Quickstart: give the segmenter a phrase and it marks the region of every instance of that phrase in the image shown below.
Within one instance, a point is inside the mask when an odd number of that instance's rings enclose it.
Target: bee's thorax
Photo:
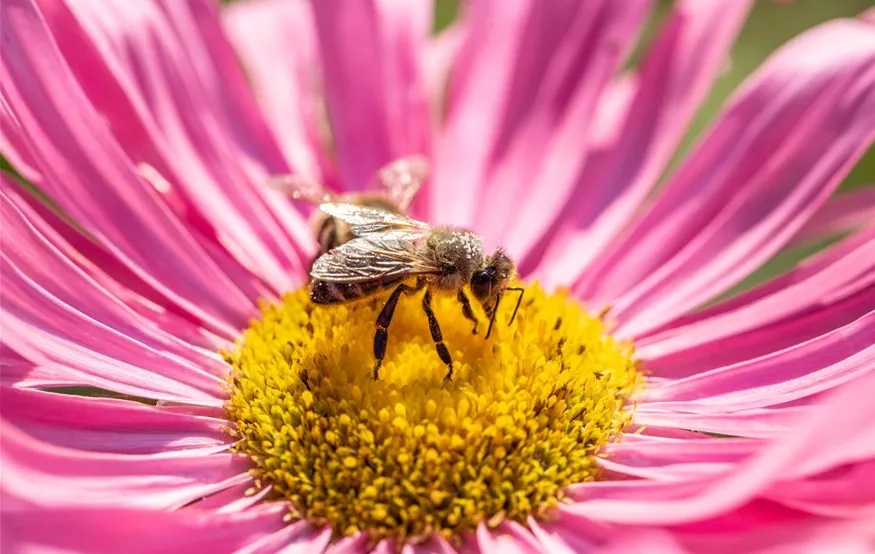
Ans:
[[[442,268],[441,272],[430,277],[430,283],[434,288],[446,291],[455,291],[466,285],[482,263],[483,259],[482,239],[477,235],[468,231],[448,228],[438,228],[433,231],[424,245],[425,255],[433,261],[435,266]]]

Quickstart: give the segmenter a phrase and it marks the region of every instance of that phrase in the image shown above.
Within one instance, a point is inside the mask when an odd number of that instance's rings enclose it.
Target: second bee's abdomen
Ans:
[[[404,279],[399,278],[383,279],[351,283],[334,282],[322,280],[312,280],[309,289],[311,301],[317,304],[336,304],[365,298],[399,282]]]

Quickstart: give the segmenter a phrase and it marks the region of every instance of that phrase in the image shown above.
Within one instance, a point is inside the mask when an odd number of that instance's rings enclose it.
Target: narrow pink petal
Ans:
[[[508,108],[492,154],[492,164],[480,202],[476,219],[478,228],[489,242],[501,240],[513,255],[521,253],[554,219],[568,200],[586,159],[597,105],[607,85],[628,52],[652,4],[649,0],[623,2],[547,3],[535,4],[510,92]],[[527,221],[525,232],[513,221]]]
[[[635,410],[632,423],[648,426],[652,425],[696,430],[701,432],[714,433],[732,436],[762,438],[778,438],[792,432],[801,417],[811,412],[810,406],[741,410],[729,413],[688,413],[662,409],[643,407]]]
[[[37,367],[49,368],[59,376],[55,386],[63,386],[72,384],[93,386],[121,393],[161,400],[220,406],[226,393],[221,380],[194,367],[134,340],[72,308],[49,294],[9,264],[0,265],[4,287],[0,290],[4,311],[0,324],[4,343]]]
[[[68,379],[125,393],[166,399],[217,404],[224,395],[223,379],[204,371],[200,365],[174,355],[173,350],[181,351],[185,347],[154,329],[148,332],[149,323],[128,312],[72,266],[66,263],[43,242],[12,205],[0,194],[3,221],[3,261],[0,265],[4,286],[0,291],[4,307],[2,323],[4,342],[22,357],[37,365],[61,364],[71,370]]]
[[[140,403],[104,398],[87,398],[32,390],[2,388],[1,416],[26,433],[42,441],[58,446],[96,452],[139,454],[154,454],[162,452],[181,451],[191,454],[218,450],[227,446],[231,437],[221,428],[228,423],[220,419],[177,413]]]
[[[586,187],[576,186],[568,205],[576,204],[575,198],[585,189],[602,180],[611,168],[614,151],[621,137],[622,126],[626,119],[632,102],[637,96],[641,84],[638,73],[626,72],[615,77],[609,82],[596,105],[591,125],[587,156],[577,183],[589,183]],[[565,225],[564,215],[560,214],[551,225],[525,253],[517,257],[518,271],[527,278],[541,280],[548,288],[564,279],[554,269],[564,262],[567,243],[562,240],[554,240],[554,233],[560,226]]]
[[[681,545],[670,533],[662,530],[642,528],[635,529],[625,530],[612,540],[593,552],[600,554],[634,554],[638,553],[657,554],[689,554],[688,550]]]
[[[875,406],[870,399],[875,387],[875,375],[871,375],[839,389],[799,424],[793,432],[763,449],[733,470],[718,478],[688,483],[653,483],[643,482],[595,483],[580,488],[574,495],[587,495],[586,500],[562,509],[571,513],[606,521],[642,525],[663,525],[705,520],[735,508],[768,491],[774,483],[798,479],[849,463],[875,457],[875,432],[869,424],[875,417]],[[632,493],[631,497],[598,498],[598,490],[611,494],[625,490]]]
[[[445,100],[445,94],[449,85],[450,73],[459,61],[458,57],[463,44],[468,40],[469,26],[467,20],[462,19],[455,21],[448,27],[429,40],[425,79],[430,92],[432,113],[434,122],[440,124],[444,118]]]
[[[791,246],[803,244],[856,232],[875,221],[875,185],[868,186],[841,193],[833,197],[799,230],[791,243]]]
[[[430,537],[426,542],[415,544],[407,544],[401,549],[401,554],[457,554],[466,553],[470,554],[468,550],[458,551],[443,538],[435,534]]]
[[[223,23],[247,73],[248,78],[266,115],[267,123],[280,145],[294,172],[322,183],[319,150],[321,115],[317,95],[318,79],[317,48],[314,24],[308,6],[302,1],[290,2],[283,0],[255,0],[247,2],[230,4],[223,12]]]
[[[470,36],[461,48],[451,84],[447,125],[438,145],[433,202],[437,221],[467,225],[477,220],[479,229],[491,242],[503,235],[509,221],[523,209],[517,201],[528,193],[537,193],[536,207],[551,202],[561,206],[586,155],[586,138],[598,98],[629,47],[652,2],[648,0],[621,3],[602,1],[581,3],[515,2],[512,10],[507,3],[487,2],[472,5],[464,17]],[[551,209],[539,212],[539,219],[550,220]],[[536,177],[551,186],[535,187]],[[486,183],[482,194],[471,193],[481,187],[480,183]]]
[[[432,221],[469,226],[473,221],[478,200],[476,196],[488,170],[492,148],[498,137],[498,130],[512,84],[516,57],[523,42],[528,14],[534,3],[530,0],[508,3],[484,0],[465,4],[462,15],[463,23],[467,28],[466,37],[459,49],[446,99],[447,108],[445,126],[435,145],[435,173],[432,180],[433,186],[428,189]]]
[[[306,521],[301,521],[289,525],[276,532],[251,543],[237,552],[237,554],[321,554],[326,549],[331,538],[331,529],[327,527],[318,528]]]
[[[366,534],[360,532],[355,535],[343,538],[332,544],[325,549],[325,554],[362,554],[368,551],[365,545],[367,544],[368,538]]]
[[[250,479],[210,495],[184,507],[188,509],[194,509],[222,513],[227,513],[245,510],[257,504],[271,492],[272,488],[268,486],[262,488],[253,494],[246,494],[254,488],[254,479]]]
[[[683,372],[699,372],[746,359],[750,359],[797,344],[839,328],[875,309],[875,290],[869,281],[875,262],[875,227],[852,237],[777,278],[731,299],[676,321],[663,330],[639,339],[636,344],[638,354],[647,361],[649,369],[659,376],[679,376]]]
[[[696,440],[676,441],[625,441],[609,445],[604,448],[599,463],[604,469],[614,474],[654,480],[682,481],[699,479],[705,476],[723,474],[755,453],[765,443],[761,440],[717,438],[707,437]]]
[[[327,106],[342,179],[345,187],[360,189],[370,182],[376,171],[390,161],[409,154],[428,154],[430,149],[430,113],[423,66],[433,9],[430,1],[408,2],[393,0],[368,0],[357,2],[347,2],[340,0],[318,0],[311,3],[317,30],[322,70],[324,74]]]
[[[216,329],[240,328],[255,310],[253,298],[259,294],[254,282],[245,293],[229,281],[227,273],[242,270],[231,259],[218,264],[159,197],[159,192],[145,184],[75,80],[31,0],[13,0],[2,4],[4,24],[0,30],[6,48],[2,60],[2,93],[20,123],[29,147],[46,179],[39,184],[59,205],[140,276]]]
[[[532,268],[545,253],[548,257],[541,261],[555,284],[571,284],[580,273],[609,243],[629,220],[656,182],[680,142],[694,114],[719,73],[753,2],[746,0],[731,2],[712,2],[708,0],[687,0],[674,4],[669,18],[647,53],[638,76],[639,84],[631,104],[617,121],[616,140],[606,150],[602,164],[607,166],[597,175],[584,171],[573,194],[542,240],[552,240],[551,253],[535,247],[536,236],[521,238],[522,268]]]
[[[575,554],[593,551],[604,535],[608,534],[612,531],[606,526],[599,527],[598,523],[582,519],[581,525],[569,526],[563,525],[568,518],[559,517],[557,521],[539,521],[530,516],[527,523],[529,528],[535,537],[540,543],[544,551],[553,554]]]
[[[482,523],[477,527],[476,536],[479,548],[485,553],[498,552],[512,554],[547,554],[539,542],[530,531],[515,521],[505,521],[492,530]]]
[[[0,151],[13,168],[25,179],[31,183],[38,183],[42,178],[37,168],[38,164],[31,154],[23,138],[23,132],[19,123],[3,95],[0,95],[0,133],[4,139],[0,145]]]
[[[699,305],[741,279],[787,242],[832,191],[875,135],[875,72],[870,71],[875,60],[875,29],[855,21],[832,21],[804,34],[777,52],[734,98],[713,129],[632,230],[575,286],[576,293],[598,304],[611,303],[622,323],[618,333],[636,335],[658,326]]]
[[[866,513],[875,518],[875,460],[869,460],[861,463],[838,468],[823,475],[787,483],[779,483],[771,487],[766,497],[770,499],[792,508],[827,517],[858,517]]]
[[[717,413],[769,407],[789,402],[827,390],[875,370],[875,310],[857,320],[836,330],[796,346],[759,358],[715,369],[682,379],[668,381],[649,387],[638,401],[638,406],[645,409],[663,409],[691,413]]]
[[[4,552],[76,552],[94,554],[116,554],[120,552],[132,554],[189,554],[193,552],[232,553],[266,535],[283,529],[282,506],[268,505],[236,514],[208,514],[185,511],[176,512],[122,508],[37,508],[18,501],[4,489],[2,509],[2,543]]]
[[[134,340],[190,366],[190,371],[203,374],[206,369],[212,375],[226,376],[228,366],[215,353],[196,348],[164,330],[153,320],[138,313],[112,294],[78,267],[42,235],[37,228],[13,203],[4,186],[0,191],[0,210],[4,223],[2,230],[3,260],[12,270],[25,276],[37,288],[84,315]],[[31,218],[37,219],[37,215],[30,213]]]
[[[302,271],[302,252],[296,250],[284,223],[297,223],[299,240],[310,240],[303,219],[284,202],[266,190],[264,183],[267,174],[288,171],[246,87],[236,62],[217,25],[215,9],[199,0],[165,3],[151,0],[139,3],[133,11],[125,2],[107,1],[98,10],[90,1],[66,0],[66,7],[40,0],[61,52],[84,91],[114,131],[121,147],[137,166],[143,168],[154,186],[161,186],[162,198],[191,225],[199,229],[207,246],[235,255],[249,270],[281,290],[289,285],[288,273]]]
[[[186,312],[129,269],[124,263],[106,249],[87,236],[71,222],[64,219],[24,189],[22,185],[15,184],[5,176],[0,175],[0,185],[3,195],[23,216],[42,238],[113,296],[172,336],[198,349],[202,348],[212,353],[225,346],[238,335],[236,330],[223,339],[203,328],[194,316]],[[212,369],[211,364],[201,361],[205,369]]]
[[[88,452],[58,447],[37,440],[18,430],[9,420],[4,420],[0,447],[3,463],[3,483],[4,489],[36,505],[48,508],[66,507],[167,509],[180,507],[203,496],[223,489],[247,478],[246,472],[251,463],[248,458],[225,453],[197,456],[174,453],[151,455],[123,455]]]

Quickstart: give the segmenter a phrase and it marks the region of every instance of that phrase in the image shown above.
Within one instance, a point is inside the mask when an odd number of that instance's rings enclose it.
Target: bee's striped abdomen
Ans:
[[[310,300],[317,304],[333,304],[362,299],[378,292],[403,280],[403,275],[386,279],[376,279],[353,283],[335,282],[315,279],[310,284]]]

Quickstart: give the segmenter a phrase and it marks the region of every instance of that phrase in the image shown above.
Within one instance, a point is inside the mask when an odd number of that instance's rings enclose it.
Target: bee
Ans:
[[[344,203],[323,203],[319,208],[331,217],[347,224],[355,238],[318,257],[312,267],[309,293],[311,301],[317,304],[335,304],[361,300],[392,289],[377,318],[373,349],[375,360],[373,377],[376,381],[386,352],[389,327],[401,295],[409,295],[424,289],[422,304],[438,356],[447,366],[446,381],[452,381],[453,362],[432,307],[433,294],[455,294],[464,316],[474,323],[472,334],[477,334],[478,322],[464,288],[467,284],[473,296],[482,307],[489,321],[485,339],[490,337],[501,300],[507,292],[519,292],[518,300],[510,320],[511,325],[522,301],[524,288],[508,286],[517,274],[514,261],[499,248],[490,255],[484,255],[481,237],[470,231],[448,227],[434,227],[406,216],[378,208]]]
[[[398,214],[404,214],[420,188],[429,175],[430,169],[427,160],[420,156],[410,156],[393,161],[378,170],[366,191],[336,195],[319,184],[294,175],[275,176],[269,180],[270,187],[283,191],[294,199],[303,200],[315,205],[326,203],[345,203],[372,207]],[[311,216],[311,223],[321,255],[355,238],[348,224],[317,209]]]

